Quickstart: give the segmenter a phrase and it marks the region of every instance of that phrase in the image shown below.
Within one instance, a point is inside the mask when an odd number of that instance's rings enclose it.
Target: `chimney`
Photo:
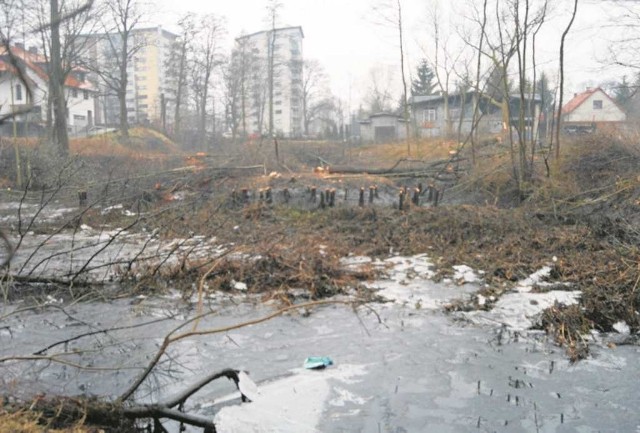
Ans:
[[[30,46],[28,49],[29,52],[33,54],[38,54],[38,50],[36,46]]]
[[[578,96],[578,94],[576,93],[574,93],[574,98]]]

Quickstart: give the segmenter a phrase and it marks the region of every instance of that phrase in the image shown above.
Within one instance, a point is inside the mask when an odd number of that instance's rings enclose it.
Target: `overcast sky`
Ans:
[[[351,101],[351,108],[355,110],[371,84],[371,69],[375,68],[395,74],[394,93],[400,94],[400,82],[397,32],[380,24],[380,17],[371,6],[385,0],[281,0],[283,7],[281,11],[281,25],[302,26],[304,33],[304,57],[319,60],[329,74],[333,91],[347,104]],[[613,2],[598,0],[580,0],[579,14],[567,42],[566,85],[567,93],[579,92],[587,86],[597,86],[603,82],[631,72],[609,66],[606,62],[610,43],[617,31],[611,26],[621,9]],[[229,49],[234,38],[243,32],[250,33],[268,28],[266,20],[266,0],[240,0],[222,1],[200,0],[158,0],[158,22],[171,29],[178,16],[188,11],[199,13],[213,13],[225,17],[228,31]],[[443,24],[449,23],[448,33],[453,33],[464,24],[464,15],[468,15],[467,0],[402,0],[407,54],[411,72],[422,57],[433,54],[433,41],[429,15],[438,2]],[[568,13],[574,3],[570,0],[552,0],[553,8],[551,19],[541,30],[538,46],[540,68],[547,70],[553,77],[556,73],[559,41],[561,33],[569,19]],[[451,51],[455,52],[457,48],[454,40]]]

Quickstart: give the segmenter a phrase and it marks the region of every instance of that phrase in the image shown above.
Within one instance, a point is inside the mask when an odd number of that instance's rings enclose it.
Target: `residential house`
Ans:
[[[14,64],[10,59],[6,48],[0,49],[0,117],[14,113],[21,113],[15,116],[16,123],[20,125],[20,129],[24,130],[26,125],[40,125],[45,123],[49,112],[47,108],[49,88],[49,66],[46,58],[34,47],[25,50],[21,43],[10,47],[10,52],[20,68],[24,71],[26,83],[19,79]],[[64,85],[64,90],[68,113],[67,123],[71,132],[86,132],[87,128],[94,124],[94,98],[97,90],[87,78],[87,71],[76,66],[66,78]],[[31,95],[27,90],[28,84]]]
[[[384,142],[397,141],[406,139],[406,122],[403,117],[392,113],[384,112],[370,115],[367,119],[359,121],[361,140],[367,142],[375,142],[379,143]]]
[[[302,43],[305,35],[299,26],[262,31],[237,38],[233,55],[246,57],[237,62],[251,69],[241,73],[247,74],[247,82],[243,84],[244,94],[239,97],[245,100],[239,104],[245,106],[243,110],[238,108],[239,124],[247,127],[247,134],[264,134],[269,132],[271,123],[270,114],[270,81],[273,80],[273,132],[278,135],[288,137],[301,137],[304,130],[302,107],[303,75],[303,62]],[[273,77],[270,77],[270,58],[273,65]]]
[[[142,124],[151,123],[160,126],[172,119],[173,116],[162,117],[172,109],[166,105],[170,103],[170,95],[175,94],[175,79],[171,77],[168,71],[175,42],[178,36],[159,27],[132,29],[130,37],[129,45],[137,48],[127,67],[128,81],[126,99],[128,121],[133,124],[138,123]],[[77,40],[85,53],[86,62],[91,65],[91,69],[117,73],[117,63],[114,59],[120,46],[118,34],[91,34],[82,36]],[[115,92],[99,74],[93,73],[90,78],[97,83],[100,91],[96,109],[96,123],[111,125],[119,124],[120,115],[118,98]]]
[[[562,126],[564,131],[570,133],[591,132],[597,129],[614,128],[619,126],[625,122],[627,117],[623,109],[608,95],[600,88],[589,88],[584,92],[577,94],[562,108]]]
[[[505,131],[508,125],[503,110],[502,102],[492,100],[483,94],[478,95],[475,91],[469,91],[465,93],[453,93],[446,96],[440,94],[410,97],[410,101],[416,134],[420,137],[450,137],[456,135],[467,136],[474,128],[481,134],[497,134]],[[537,95],[525,95],[525,107],[523,121],[526,135],[530,137],[532,131],[537,131],[540,114],[541,98]],[[509,114],[511,126],[517,130],[520,124],[520,95],[512,94],[509,99]],[[474,126],[474,108],[477,100],[479,115]],[[447,107],[449,115],[445,115]]]

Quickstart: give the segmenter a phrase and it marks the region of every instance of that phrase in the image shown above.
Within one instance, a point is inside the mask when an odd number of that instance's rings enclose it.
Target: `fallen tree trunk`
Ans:
[[[46,425],[50,428],[66,428],[72,426],[84,425],[88,427],[96,427],[109,432],[140,432],[140,420],[153,420],[153,433],[166,431],[160,421],[166,419],[173,420],[185,425],[201,428],[207,433],[215,433],[216,429],[212,418],[186,413],[181,410],[186,401],[205,386],[217,379],[225,377],[233,382],[240,393],[243,402],[251,401],[240,390],[239,370],[225,369],[207,376],[176,395],[160,403],[148,404],[136,404],[130,405],[120,401],[108,402],[92,398],[83,398],[61,397],[47,398],[39,397],[32,402],[16,403],[0,406],[0,413],[15,413],[27,411],[38,415],[39,424]]]
[[[411,170],[410,173],[417,173],[415,172],[423,173],[429,170],[436,170],[436,167],[439,167],[443,165],[457,163],[465,160],[461,158],[442,160],[427,163],[421,160],[415,160],[403,158],[398,160],[394,165],[389,168],[376,169],[366,168],[362,168],[347,166],[332,166],[327,170],[332,174],[358,174],[381,175],[385,175],[401,173],[406,173],[407,169],[398,170],[397,167],[404,162],[411,163],[420,163],[425,165],[424,169],[415,171]]]

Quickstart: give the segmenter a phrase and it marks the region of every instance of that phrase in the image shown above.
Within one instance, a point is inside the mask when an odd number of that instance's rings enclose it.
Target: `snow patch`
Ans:
[[[629,325],[624,321],[619,321],[612,325],[613,329],[620,334],[627,335],[629,335],[631,331]]]
[[[516,288],[517,292],[525,293],[530,292],[535,285],[542,287],[547,286],[551,286],[551,284],[543,281],[544,278],[549,277],[551,272],[552,268],[548,266],[545,266],[525,279],[519,282]]]
[[[531,292],[533,285],[550,286],[551,284],[542,282],[543,278],[549,275],[551,271],[551,267],[544,267],[518,283],[514,292],[501,296],[490,311],[476,311],[461,313],[474,323],[487,324],[503,324],[515,330],[525,330],[531,328],[537,320],[542,311],[552,306],[557,302],[566,305],[577,304],[582,292],[578,291],[551,291],[539,293]],[[483,306],[487,300],[483,297],[478,296],[478,304]]]
[[[214,421],[218,430],[226,432],[278,433],[313,433],[321,431],[319,424],[323,413],[327,404],[346,402],[357,404],[363,404],[365,400],[346,391],[329,402],[334,382],[348,383],[356,377],[367,373],[363,365],[343,365],[319,371],[299,369],[293,370],[294,374],[286,378],[263,384],[260,388],[260,393],[254,402],[224,407],[215,415]]]
[[[453,285],[445,285],[436,283],[431,280],[435,275],[432,264],[426,254],[412,256],[395,256],[382,261],[369,262],[373,265],[385,269],[385,278],[366,284],[370,289],[377,290],[377,294],[387,299],[412,306],[418,309],[437,310],[453,300],[478,289],[474,287],[468,287],[464,288]],[[357,262],[365,263],[363,258],[358,258]]]
[[[453,279],[458,282],[469,283],[473,283],[478,281],[479,279],[474,270],[466,265],[456,265],[452,267],[455,271]]]

